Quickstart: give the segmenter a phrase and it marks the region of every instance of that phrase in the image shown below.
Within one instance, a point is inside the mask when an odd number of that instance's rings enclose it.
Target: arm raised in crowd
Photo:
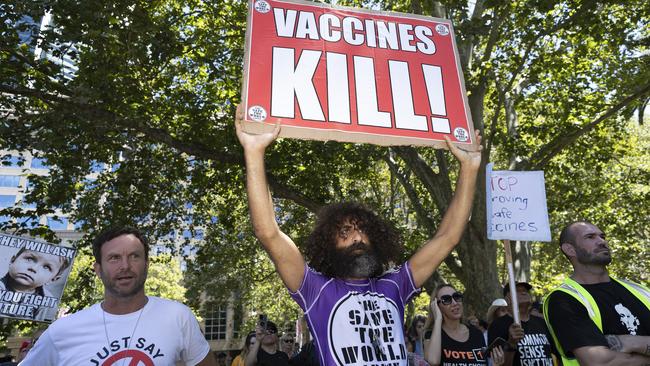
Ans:
[[[458,243],[461,238],[470,215],[475,189],[477,174],[481,164],[481,137],[477,129],[476,134],[476,151],[467,151],[451,143],[449,139],[445,137],[449,149],[461,165],[455,192],[450,204],[446,211],[435,235],[418,251],[410,258],[409,263],[416,287],[421,287]]]
[[[242,125],[243,111],[238,107],[236,122],[237,136],[244,150],[246,166],[246,182],[250,214],[255,235],[260,241],[274,263],[279,274],[285,285],[293,292],[297,291],[303,279],[305,262],[303,257],[296,245],[286,234],[281,231],[276,221],[272,199],[269,189],[265,171],[264,156],[266,149],[278,136],[280,128],[277,124],[272,132],[255,135],[245,132]]]
[[[426,339],[423,343],[425,344],[424,351],[424,359],[432,366],[436,366],[441,364],[441,338],[442,314],[437,304],[437,299],[432,296],[430,304],[431,315],[433,319],[433,324],[431,336],[427,343]]]
[[[253,343],[251,343],[249,350],[244,361],[244,366],[256,366],[258,353],[262,343],[263,338],[267,335],[266,331],[262,327],[257,325],[255,330],[256,334],[256,341]]]

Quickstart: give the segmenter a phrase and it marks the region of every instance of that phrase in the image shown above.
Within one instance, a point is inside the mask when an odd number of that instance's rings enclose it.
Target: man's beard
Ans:
[[[368,244],[361,242],[357,242],[346,248],[342,249],[336,249],[334,256],[333,271],[336,277],[341,278],[369,278],[379,276],[383,270],[383,266],[379,257],[375,250]],[[361,249],[362,253],[353,253]]]
[[[576,245],[575,248],[577,261],[582,264],[603,265],[607,265],[611,263],[611,253],[609,250],[607,255],[598,255],[603,252],[595,253],[589,253],[585,250]]]
[[[117,284],[117,278],[110,278],[110,276],[102,271],[100,278],[104,285],[105,291],[109,293],[113,296],[117,298],[128,298],[133,296],[139,293],[144,287],[146,280],[148,271],[145,269],[144,273],[137,274],[137,272],[132,272],[128,273],[135,276],[134,283],[129,287],[121,289]]]

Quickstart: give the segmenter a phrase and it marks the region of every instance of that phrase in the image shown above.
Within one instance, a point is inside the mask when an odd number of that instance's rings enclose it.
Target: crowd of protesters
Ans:
[[[568,326],[549,320],[550,328],[544,318],[549,306],[554,306],[552,298],[548,299],[545,307],[535,299],[533,286],[526,282],[516,282],[514,295],[507,283],[503,288],[503,297],[494,299],[485,314],[466,314],[463,304],[466,297],[451,284],[442,284],[432,292],[428,315],[415,315],[403,329],[408,365],[422,366],[435,365],[456,366],[501,365],[542,366],[599,364],[582,361],[557,348],[564,345],[566,335],[558,335],[554,329],[566,330]],[[617,304],[613,307],[633,310],[607,314],[607,308],[602,309],[604,328],[597,330],[605,343],[599,344],[597,335],[580,336],[581,329],[590,331],[593,322],[587,318],[580,326],[572,331],[573,336],[567,343],[572,345],[572,353],[587,353],[586,357],[604,357],[589,352],[594,350],[608,354],[614,360],[618,357],[633,362],[647,358],[648,336],[649,313],[647,291],[644,287],[625,281],[619,286],[629,294],[624,302]],[[281,335],[277,344],[277,328],[272,324],[264,335],[259,328],[248,337],[241,354],[248,354],[251,362],[244,365],[319,365],[312,343],[304,348],[310,353],[311,358],[296,358],[297,353],[300,349],[290,334]],[[605,266],[611,261],[602,232],[591,223],[580,221],[569,225],[565,231],[570,233],[573,226],[578,232],[587,231],[587,237],[597,236],[600,242],[597,253],[603,253],[604,259],[589,260],[593,254],[583,253],[579,262],[572,252],[568,256],[575,269],[573,278],[580,280],[584,274],[581,264],[593,262],[591,268]],[[273,350],[282,354],[282,362],[264,363],[267,355],[251,357],[249,351],[250,337],[270,337]],[[570,321],[564,314],[562,322],[576,323],[581,315],[577,313]],[[564,242],[582,242],[578,239],[562,237]],[[512,304],[516,296],[517,309],[513,309]],[[617,284],[618,280],[612,279],[608,285]],[[243,365],[236,360],[231,366]],[[551,311],[552,316],[558,313],[556,309]],[[515,324],[515,312],[519,322]],[[570,252],[566,247],[562,252]],[[622,292],[618,286],[615,291]],[[602,287],[602,282],[595,285]]]
[[[239,109],[236,123],[237,135],[244,150],[248,202],[255,236],[269,255],[289,293],[303,311],[313,341],[296,350],[293,334],[281,334],[273,321],[263,318],[246,338],[242,352],[230,364],[234,366],[318,365],[325,366],[355,365],[534,366],[613,364],[630,366],[650,364],[650,291],[642,285],[609,277],[607,267],[612,258],[604,233],[596,226],[583,220],[565,226],[559,238],[560,248],[573,267],[573,273],[547,297],[542,310],[533,300],[530,283],[518,282],[512,294],[508,286],[503,287],[503,298],[495,299],[485,315],[464,318],[463,293],[445,283],[432,291],[429,317],[416,316],[407,327],[404,321],[405,308],[461,239],[470,216],[481,158],[480,133],[476,133],[476,149],[466,150],[447,141],[447,146],[460,165],[456,190],[435,234],[404,262],[404,247],[398,231],[391,223],[357,202],[340,202],[324,207],[319,213],[313,231],[306,239],[304,255],[290,237],[280,229],[267,180],[264,158],[266,148],[278,137],[280,126],[261,134],[246,133],[242,124],[243,111]],[[148,266],[148,242],[137,229],[117,228],[102,233],[93,241],[94,268],[105,289],[103,302],[54,322],[31,348],[20,365],[111,365],[142,360],[145,364],[207,366],[228,364],[229,354],[213,354],[189,308],[179,303],[146,295],[144,289]]]
[[[404,365],[426,366],[431,365],[457,366],[500,365],[543,366],[593,364],[579,360],[614,360],[613,365],[626,360],[631,366],[648,359],[650,312],[650,292],[643,286],[630,282],[609,278],[604,271],[612,258],[601,230],[585,220],[567,225],[561,235],[561,248],[574,268],[574,274],[548,296],[543,308],[539,301],[533,301],[532,286],[526,282],[516,282],[514,295],[506,284],[503,288],[503,298],[495,298],[485,314],[466,314],[464,307],[465,295],[450,284],[442,284],[432,292],[428,316],[415,315],[402,330],[404,337]],[[108,338],[108,325],[116,322],[113,315],[101,309],[114,300],[113,309],[133,302],[132,298],[123,304],[118,301],[126,293],[120,284],[127,283],[133,297],[147,304],[170,307],[195,325],[186,330],[189,334],[198,330],[195,319],[180,304],[166,303],[155,304],[160,299],[144,296],[142,287],[146,278],[146,268],[132,265],[131,272],[111,271],[112,256],[133,256],[135,262],[146,261],[147,241],[133,227],[106,231],[95,240],[96,270],[106,285],[105,301],[86,311],[111,319],[99,324],[91,317],[96,329],[104,331],[95,342],[100,346],[104,336]],[[195,352],[193,360],[185,364],[230,366],[323,365],[314,339],[299,345],[292,332],[281,332],[272,320],[263,320],[246,336],[241,352],[233,358],[230,352],[209,353],[205,339],[192,345],[179,346]],[[70,338],[58,334],[85,332],[84,328],[62,328],[67,324],[85,321],[74,314],[56,323],[45,332],[39,331],[28,341],[22,343],[18,359],[1,365],[37,365],[48,364],[57,365],[61,356],[56,345],[66,345]],[[140,324],[146,324],[153,329],[161,329],[144,320],[155,314],[141,316],[145,307],[129,314],[138,316],[130,320],[132,337]],[[104,356],[97,352],[98,357],[110,360],[111,353],[107,348]],[[512,308],[514,296],[517,300],[517,309]],[[121,346],[109,341],[118,351]],[[599,313],[597,317],[588,314],[595,311]],[[520,321],[515,323],[515,313]]]

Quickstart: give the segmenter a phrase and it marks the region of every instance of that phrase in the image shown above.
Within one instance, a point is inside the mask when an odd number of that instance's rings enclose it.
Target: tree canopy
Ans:
[[[12,1],[0,5],[0,109],[0,145],[7,150],[28,151],[47,160],[50,175],[31,178],[27,200],[36,204],[36,209],[3,209],[0,215],[35,217],[59,209],[70,214],[90,234],[116,223],[138,224],[158,243],[169,242],[185,230],[201,238],[187,270],[189,300],[204,292],[217,302],[239,289],[253,304],[272,292],[257,288],[263,285],[280,292],[277,276],[251,232],[244,188],[243,156],[234,134],[233,115],[239,101],[247,4],[241,1],[61,1],[43,2]],[[552,229],[556,237],[562,225],[577,218],[588,218],[608,232],[615,255],[614,273],[647,283],[648,263],[637,259],[647,255],[650,199],[647,124],[629,122],[647,103],[650,94],[649,35],[650,6],[647,1],[498,1],[355,0],[336,4],[444,17],[453,21],[474,124],[484,137],[484,163],[495,162],[495,169],[544,170]],[[456,164],[445,151],[410,147],[387,147],[284,139],[277,142],[267,154],[267,169],[281,227],[301,245],[320,206],[340,200],[361,200],[398,226],[410,255],[433,233],[452,196]],[[464,286],[470,309],[483,312],[499,293],[503,272],[499,244],[486,239],[485,185],[479,178],[472,218],[461,242],[426,288],[444,279]],[[519,276],[536,284],[550,286],[569,270],[556,245],[523,243],[515,248]],[[3,230],[49,236],[46,228],[34,227],[28,219],[3,223]],[[24,19],[40,19],[47,8],[55,26],[39,30],[39,25]],[[35,58],[33,51],[38,45],[48,57]],[[74,72],[61,63],[64,59],[74,60]],[[90,172],[98,172],[97,179],[87,179]],[[26,45],[20,36],[31,35]]]

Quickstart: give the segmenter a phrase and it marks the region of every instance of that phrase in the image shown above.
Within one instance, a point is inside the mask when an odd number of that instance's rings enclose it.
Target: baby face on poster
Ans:
[[[11,260],[8,269],[8,274],[12,281],[15,290],[25,292],[33,292],[38,288],[55,281],[59,279],[62,271],[67,267],[65,258],[60,256],[28,250],[23,247],[19,251]]]

